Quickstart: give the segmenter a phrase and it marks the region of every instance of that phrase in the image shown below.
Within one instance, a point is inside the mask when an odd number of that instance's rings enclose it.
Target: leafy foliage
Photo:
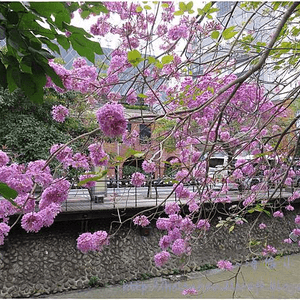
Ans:
[[[71,14],[80,7],[78,3],[54,2],[2,2],[0,5],[0,39],[5,40],[7,47],[7,51],[0,51],[0,67],[1,75],[0,85],[4,88],[8,88],[11,92],[18,88],[22,89],[27,97],[32,101],[36,103],[42,103],[43,99],[43,88],[46,83],[46,76],[51,77],[52,81],[59,87],[64,88],[63,84],[60,78],[48,64],[48,60],[54,57],[48,49],[54,52],[60,54],[60,51],[57,43],[67,50],[72,46],[80,55],[85,57],[94,63],[95,54],[103,54],[100,44],[89,39],[93,37],[83,29],[70,25],[71,19]],[[82,12],[83,17],[88,17],[90,13],[97,14],[108,11],[101,3],[90,3],[84,5]]]

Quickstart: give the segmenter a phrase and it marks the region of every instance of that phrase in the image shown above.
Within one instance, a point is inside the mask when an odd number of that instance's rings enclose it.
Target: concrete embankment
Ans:
[[[159,251],[158,242],[163,233],[153,228],[149,236],[141,236],[139,229],[131,225],[126,224],[116,232],[117,227],[113,226],[114,235],[110,239],[110,244],[100,253],[81,254],[76,248],[76,240],[82,229],[81,221],[56,222],[52,227],[43,229],[38,234],[28,234],[17,228],[12,231],[5,245],[0,251],[0,297],[7,298],[37,296],[78,289],[89,288],[91,280],[96,280],[100,285],[113,284],[140,279],[145,277],[158,276],[175,273],[180,269],[180,261],[175,256],[164,268],[157,268],[153,261],[153,256]],[[249,236],[252,241],[261,242],[251,250],[261,253],[261,247],[266,243],[274,246],[282,253],[294,253],[299,251],[298,244],[286,244],[282,242],[294,227],[295,216],[300,213],[299,204],[293,212],[285,212],[284,219],[271,218],[264,214],[260,215],[254,226],[254,220],[259,216],[254,214],[249,215],[248,222],[237,226],[230,234],[228,228],[215,228],[217,217],[213,220],[212,228],[206,236],[197,241],[193,248],[193,253],[188,259],[183,269],[187,272],[199,270],[205,265],[214,265],[219,259],[228,259],[233,262],[241,262],[256,256],[249,251]],[[88,230],[92,232],[96,230],[108,230],[111,222],[107,220],[94,220],[89,222]],[[260,230],[257,225],[263,221],[268,227],[264,230]]]

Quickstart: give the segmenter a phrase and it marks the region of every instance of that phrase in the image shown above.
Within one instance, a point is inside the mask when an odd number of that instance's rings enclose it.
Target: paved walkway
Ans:
[[[236,277],[237,281],[235,285],[235,275],[240,267],[236,265],[232,272],[217,269],[201,272],[188,273],[188,280],[180,280],[175,276],[153,278],[145,281],[136,281],[118,285],[101,288],[94,288],[57,294],[48,296],[46,298],[99,299],[105,299],[112,298],[116,299],[125,298],[137,298],[141,299],[150,298],[201,298],[205,299],[210,298],[218,299],[231,298],[243,298],[278,299],[289,298],[300,299],[300,254],[289,255],[276,259],[273,258],[260,261],[255,261],[242,265],[240,271]],[[183,290],[189,288],[194,288],[199,291],[197,296],[186,297],[181,294]]]

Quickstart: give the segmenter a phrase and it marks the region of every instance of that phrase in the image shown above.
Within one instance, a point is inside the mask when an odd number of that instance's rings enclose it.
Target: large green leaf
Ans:
[[[234,32],[235,26],[232,26],[226,29],[222,32],[222,35],[225,40],[227,40],[235,36],[235,35],[239,32],[235,31]]]
[[[6,199],[14,199],[18,196],[18,192],[8,186],[6,183],[0,182],[0,194]]]

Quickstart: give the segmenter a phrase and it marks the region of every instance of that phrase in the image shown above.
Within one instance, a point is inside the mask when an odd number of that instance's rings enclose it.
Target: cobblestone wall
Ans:
[[[157,276],[174,272],[175,269],[179,269],[179,262],[175,258],[163,268],[156,268],[153,262],[153,255],[159,251],[158,242],[163,233],[153,229],[149,237],[141,236],[139,230],[134,227],[124,226],[110,238],[110,244],[100,253],[81,254],[76,248],[76,239],[81,230],[80,221],[59,223],[36,234],[28,234],[18,229],[13,230],[6,244],[0,251],[0,297],[4,298],[25,297],[36,295],[56,293],[73,289],[81,289],[89,286],[90,279],[94,276],[98,277],[100,283],[104,285],[108,283],[112,284],[141,278],[146,275]],[[284,253],[291,253],[298,252],[298,244],[283,244],[282,239],[287,238],[294,225],[295,214],[300,214],[300,207],[293,212],[285,213],[285,219],[274,219],[264,215],[260,216],[259,222],[254,223],[255,216],[249,219],[249,223],[238,225],[234,231],[229,234],[228,229],[212,229],[207,236],[201,239],[196,245],[185,269],[187,271],[194,271],[207,264],[215,264],[220,259],[227,258],[233,262],[244,261],[252,257],[248,248],[249,233],[252,240],[266,241]],[[98,221],[89,222],[89,231],[102,229],[107,230],[109,224]],[[267,229],[263,230],[257,229],[260,222],[267,224]]]

